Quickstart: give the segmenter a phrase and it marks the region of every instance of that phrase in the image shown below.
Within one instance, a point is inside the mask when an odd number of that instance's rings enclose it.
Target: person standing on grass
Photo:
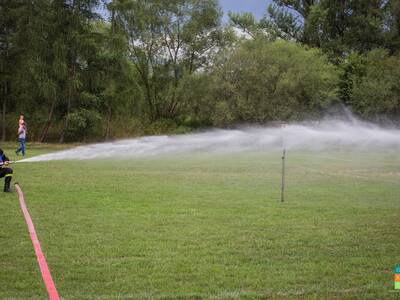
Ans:
[[[10,192],[10,185],[12,178],[13,174],[13,170],[11,168],[7,167],[9,163],[10,162],[8,158],[4,153],[2,149],[0,149],[0,178],[1,178],[5,177],[4,188],[3,192]]]
[[[18,131],[18,140],[20,144],[20,146],[16,151],[17,157],[21,151],[23,156],[25,156],[26,140],[26,126],[24,121],[20,123]]]
[[[21,114],[19,118],[19,125],[17,126],[20,126],[24,124],[25,123],[24,120],[24,115]]]

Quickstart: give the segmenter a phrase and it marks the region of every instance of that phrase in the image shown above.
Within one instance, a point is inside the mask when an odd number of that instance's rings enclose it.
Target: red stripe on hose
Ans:
[[[58,300],[60,299],[54,283],[49,270],[48,266],[43,253],[31,218],[25,204],[23,192],[22,191],[18,184],[15,184],[16,188],[19,198],[20,206],[27,224],[30,235],[40,269],[48,294],[50,300]]]

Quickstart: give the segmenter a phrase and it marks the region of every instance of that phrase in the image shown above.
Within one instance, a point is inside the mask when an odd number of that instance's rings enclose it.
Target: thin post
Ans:
[[[281,202],[284,202],[285,200],[284,193],[285,195],[285,164],[286,154],[286,150],[287,149],[283,148],[282,159],[282,170],[281,187]]]
[[[285,202],[285,170],[286,152],[286,148],[284,136],[284,128],[285,128],[287,124],[284,122],[282,123],[281,124],[281,129],[282,147],[282,168],[281,187],[281,201],[282,203]]]

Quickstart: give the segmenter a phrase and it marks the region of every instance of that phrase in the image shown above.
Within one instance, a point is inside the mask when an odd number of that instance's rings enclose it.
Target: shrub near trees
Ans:
[[[32,1],[0,1],[0,82],[1,134],[3,140],[14,138],[15,118],[23,112],[28,120],[30,139],[37,141],[87,141],[166,132],[180,132],[204,126],[232,126],[239,123],[264,123],[275,120],[297,120],[310,117],[318,117],[333,102],[340,101],[364,118],[386,117],[398,120],[400,109],[399,96],[400,5],[398,1],[305,1],[301,0],[289,1],[274,0],[263,19],[257,22],[251,14],[230,14],[231,22],[230,26],[222,24],[222,12],[217,0],[175,0],[171,1],[147,0],[109,0],[107,6],[107,18],[98,14],[103,0],[36,0]],[[246,33],[246,39],[232,33],[235,26]]]
[[[337,76],[337,70],[319,50],[307,48],[298,44],[284,41],[268,42],[262,40],[246,41],[214,74],[216,82],[214,99],[216,100],[214,124],[218,125],[248,122],[264,123],[273,120],[296,120],[312,114],[316,114],[326,107],[336,98]]]
[[[400,112],[400,55],[390,56],[388,50],[379,49],[369,52],[364,58],[364,63],[361,67],[362,69],[359,75],[353,75],[352,81],[354,82],[351,96],[350,97],[350,104],[354,110],[363,116],[367,117],[374,116],[386,116],[390,118],[395,118],[399,116]]]

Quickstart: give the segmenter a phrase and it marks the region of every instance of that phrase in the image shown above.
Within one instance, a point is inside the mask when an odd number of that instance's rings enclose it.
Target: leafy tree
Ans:
[[[63,31],[62,42],[65,49],[64,57],[66,66],[68,70],[64,85],[64,91],[65,96],[61,100],[60,106],[61,117],[64,118],[64,125],[60,135],[59,142],[64,142],[65,133],[68,128],[70,118],[68,116],[73,109],[74,99],[77,99],[84,88],[84,81],[81,74],[93,59],[97,52],[98,35],[92,28],[92,23],[98,18],[94,10],[100,2],[99,0],[71,0],[65,2],[59,9],[63,17],[62,29]]]
[[[96,134],[100,127],[101,120],[101,116],[97,111],[93,110],[89,110],[83,108],[75,110],[68,115],[69,122],[70,126],[67,129],[66,135],[72,140],[79,140],[85,142],[88,136],[91,135]]]
[[[115,13],[117,22],[125,33],[129,42],[130,57],[140,77],[140,85],[147,104],[148,114],[151,120],[166,117],[176,117],[181,100],[177,93],[181,80],[185,75],[190,74],[206,66],[215,50],[222,46],[223,36],[221,25],[221,12],[216,0],[175,0],[171,1],[147,0],[115,0],[109,5]]]
[[[399,37],[400,3],[395,0],[380,0],[366,1],[362,0],[342,1],[316,0],[275,0],[269,5],[266,16],[258,23],[247,14],[231,15],[231,20],[234,25],[243,28],[249,32],[261,33],[269,39],[281,38],[300,42],[309,46],[322,48],[325,52],[329,54],[332,61],[337,62],[351,52],[365,53],[373,49],[384,46],[393,52],[399,50]]]
[[[253,122],[262,123],[273,120],[292,119],[298,119],[302,116],[316,113],[330,104],[336,97],[337,73],[336,68],[327,62],[327,58],[318,50],[306,48],[291,42],[278,41],[273,43],[269,43],[262,40],[255,40],[247,42],[234,53],[231,58],[217,70],[214,75],[217,81],[214,91],[216,115],[216,123],[229,124],[236,122]]]
[[[339,66],[340,72],[338,87],[339,87],[339,94],[338,92],[339,97],[345,105],[351,105],[351,100],[354,84],[364,75],[365,71],[365,60],[363,56],[354,52],[345,58]]]
[[[0,1],[0,98],[2,114],[1,117],[1,125],[2,129],[1,138],[2,142],[6,140],[6,117],[8,104],[11,104],[14,99],[12,98],[13,92],[12,87],[12,83],[15,79],[13,75],[15,71],[15,66],[14,62],[17,57],[17,50],[14,39],[17,31],[17,20],[22,4],[17,1]]]
[[[16,84],[23,83],[29,89],[20,91],[16,96],[21,99],[26,103],[31,103],[37,100],[37,113],[45,118],[41,135],[39,140],[43,141],[50,127],[54,112],[56,107],[56,103],[60,90],[59,82],[65,77],[67,69],[63,60],[64,50],[60,37],[57,33],[59,28],[55,28],[54,23],[59,18],[52,4],[46,1],[36,1],[36,3],[30,2],[23,6],[22,13],[17,25],[16,43],[19,53],[19,57],[17,69],[19,82],[17,80]]]
[[[87,70],[91,62],[96,45],[95,32],[91,31],[91,24],[97,17],[93,11],[100,0],[87,0],[53,1],[38,0],[25,3],[17,23],[16,43],[19,50],[18,69],[16,84],[25,87],[17,95],[21,106],[29,109],[35,117],[37,127],[42,122],[42,131],[38,137],[38,141],[44,141],[53,122],[59,119],[64,119],[59,141],[63,143],[65,132],[68,126],[68,115],[71,111],[75,102],[89,85],[84,86],[82,75],[88,74]]]
[[[217,98],[216,92],[216,85],[220,83],[220,81],[210,73],[211,69],[206,72],[198,72],[184,78],[183,79],[178,92],[182,100],[182,115],[179,120],[181,124],[192,127],[211,126],[215,112],[215,102]]]
[[[102,34],[102,40],[98,44],[99,48],[97,54],[95,65],[95,75],[97,83],[97,91],[101,104],[101,110],[105,117],[106,123],[104,133],[104,139],[109,140],[111,133],[111,129],[112,119],[114,115],[123,115],[127,117],[132,117],[127,112],[130,104],[134,101],[134,96],[137,89],[136,78],[136,72],[133,65],[128,58],[128,50],[126,38],[118,29],[115,23],[114,13],[111,11],[111,20],[110,24],[102,22],[96,23],[96,30]]]
[[[355,111],[365,117],[376,117],[380,115],[389,116],[393,118],[398,118],[400,111],[400,71],[399,67],[400,61],[400,55],[390,56],[388,50],[376,49],[367,54],[364,58],[364,68],[363,73],[356,75],[351,79],[353,83],[351,96],[349,101]]]
[[[400,1],[393,0],[389,0],[386,5],[385,10],[384,29],[385,27],[384,34],[384,41],[385,41],[383,46],[389,50],[391,54],[399,52],[400,48]]]
[[[265,34],[263,26],[259,23],[256,20],[253,14],[248,12],[240,13],[229,12],[228,15],[229,16],[231,25],[239,29],[252,38],[257,38],[255,37],[261,36]]]

